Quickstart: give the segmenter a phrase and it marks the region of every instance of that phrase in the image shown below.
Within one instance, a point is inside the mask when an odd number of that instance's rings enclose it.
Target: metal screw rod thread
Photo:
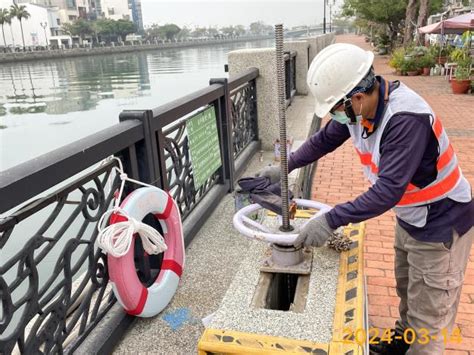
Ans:
[[[278,100],[279,125],[280,137],[280,154],[281,176],[281,188],[282,210],[282,223],[281,230],[286,231],[290,231],[289,214],[288,171],[287,148],[286,114],[285,95],[285,72],[283,52],[283,25],[278,23],[275,27],[276,64],[277,68]]]

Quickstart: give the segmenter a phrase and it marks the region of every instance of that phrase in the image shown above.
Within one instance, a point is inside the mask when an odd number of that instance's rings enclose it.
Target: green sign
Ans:
[[[200,188],[214,173],[222,165],[219,141],[214,107],[209,107],[186,121],[186,126],[188,135],[191,160],[193,169],[194,183],[196,190]]]

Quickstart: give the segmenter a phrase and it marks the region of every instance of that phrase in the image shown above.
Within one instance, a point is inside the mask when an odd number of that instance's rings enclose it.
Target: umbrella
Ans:
[[[417,30],[421,33],[430,34],[460,34],[468,30],[474,30],[474,13],[468,13],[462,15],[445,20],[429,25],[420,28]]]

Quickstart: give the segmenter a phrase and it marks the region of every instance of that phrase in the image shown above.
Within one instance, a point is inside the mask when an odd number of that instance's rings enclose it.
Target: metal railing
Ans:
[[[296,61],[297,51],[292,51],[290,52],[285,52],[284,58],[285,64],[285,84],[286,106],[288,107],[291,103],[292,100],[296,93]]]
[[[236,78],[211,80],[209,87],[153,110],[121,112],[119,124],[35,159],[0,173],[0,242],[0,353],[73,353],[116,302],[108,280],[107,259],[95,245],[98,219],[112,204],[120,179],[113,170],[114,161],[104,161],[110,154],[122,159],[125,172],[132,177],[168,190],[177,201],[183,217],[185,240],[187,245],[211,213],[215,205],[234,186],[234,176],[244,168],[250,155],[259,150],[256,102],[256,81],[258,70],[253,68]],[[215,107],[222,165],[201,188],[195,189],[193,181],[193,164],[189,157],[188,135],[185,128],[187,119],[204,107]],[[136,264],[137,272],[143,283],[150,274],[150,261],[141,256]],[[140,242],[135,242],[136,254],[143,256]],[[135,187],[128,185],[128,192]]]

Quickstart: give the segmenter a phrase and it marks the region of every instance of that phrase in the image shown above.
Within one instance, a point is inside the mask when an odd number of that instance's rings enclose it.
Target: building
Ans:
[[[431,15],[428,19],[427,24],[431,24],[450,18],[474,11],[474,0],[470,0],[469,4],[465,5],[462,0],[444,0],[444,12],[442,13]]]
[[[61,22],[59,16],[59,9],[56,7],[46,7],[39,0],[37,4],[27,3],[23,3],[26,9],[31,16],[27,19],[22,20],[23,33],[25,42],[25,46],[44,46],[48,44],[52,36],[60,35],[60,30]],[[4,29],[6,44],[8,46],[18,47],[23,46],[22,35],[20,23],[16,18],[13,18],[11,22],[11,27],[7,24],[4,25]],[[12,0],[0,0],[0,8],[9,8],[12,4]],[[3,36],[0,36],[0,45],[4,45],[3,40]]]
[[[132,21],[132,13],[131,9],[129,5],[129,0],[100,0],[101,5],[102,15],[105,18],[116,20],[124,19],[127,20]]]
[[[135,25],[136,25],[137,31],[138,33],[142,33],[144,32],[143,21],[142,15],[141,0],[129,0],[129,7],[131,8],[132,14],[132,19]]]
[[[24,29],[25,41],[25,46],[40,45],[45,45],[50,43],[50,37],[53,36],[59,37],[54,41],[59,41],[64,44],[70,44],[70,39],[60,38],[64,33],[60,30],[63,24],[72,22],[80,18],[87,20],[95,20],[99,18],[104,18],[116,20],[124,19],[125,20],[133,21],[136,26],[138,34],[143,32],[143,23],[141,5],[141,0],[15,0],[19,4],[25,5],[31,16],[29,19],[22,21]],[[21,32],[18,20],[13,19],[11,28],[12,32],[8,29],[8,25],[5,26],[5,34],[7,45],[17,45],[22,44],[21,36]],[[0,0],[0,8],[8,8],[13,4],[12,0]],[[3,39],[0,43],[3,46]]]

